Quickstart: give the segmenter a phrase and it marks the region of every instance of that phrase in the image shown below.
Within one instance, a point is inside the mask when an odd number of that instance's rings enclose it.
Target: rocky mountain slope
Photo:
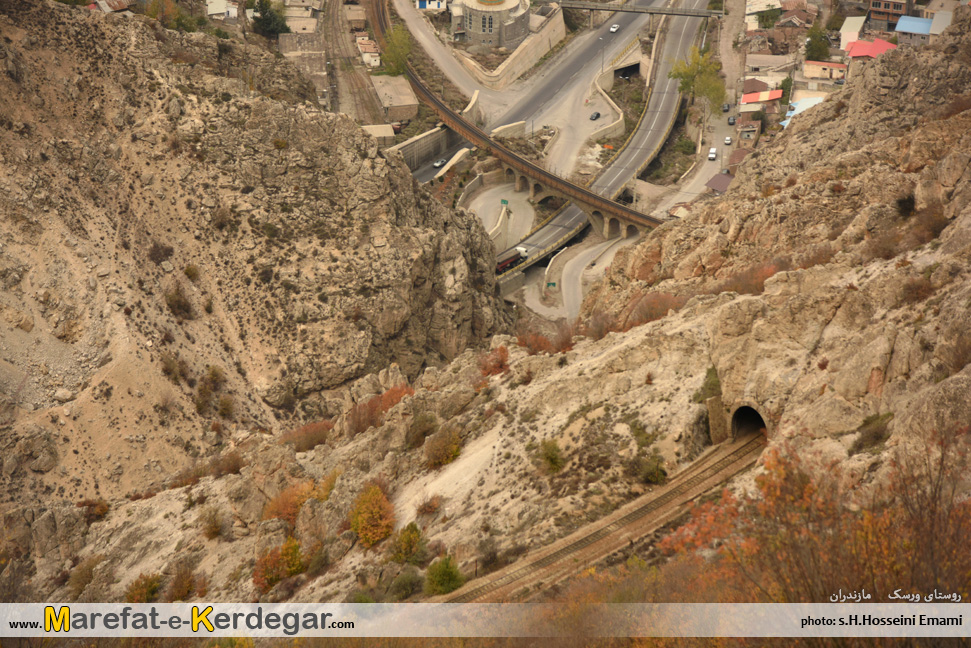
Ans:
[[[192,462],[225,448],[236,430],[278,431],[292,421],[340,413],[344,396],[332,389],[393,362],[411,379],[425,366],[440,365],[504,327],[508,317],[494,287],[492,245],[474,217],[446,209],[415,183],[405,165],[380,153],[374,140],[344,116],[326,113],[317,105],[312,86],[289,64],[260,48],[203,34],[168,31],[145,17],[110,16],[54,2],[0,1],[0,270],[2,432],[0,436],[4,501],[17,501],[43,493],[72,500],[98,496],[114,497],[155,487]]]
[[[756,405],[775,435],[813,446],[830,458],[841,459],[848,437],[868,417],[894,414],[887,429],[892,444],[934,428],[939,431],[967,422],[969,378],[963,369],[971,358],[971,317],[968,312],[971,211],[971,13],[959,12],[948,34],[932,47],[900,48],[866,64],[843,89],[798,118],[767,147],[748,157],[725,197],[698,206],[691,218],[665,225],[642,243],[619,254],[608,276],[584,303],[585,313],[616,312],[621,325],[637,319],[653,302],[676,305],[686,299],[710,302],[707,344],[712,362],[721,380],[726,405]],[[750,293],[723,304],[709,295],[727,290]],[[875,465],[873,457],[851,459],[857,469]]]
[[[870,64],[838,95],[795,119],[789,130],[745,165],[730,193],[699,206],[690,217],[664,226],[617,259],[607,278],[586,301],[584,335],[547,342],[536,336],[494,336],[489,351],[467,350],[440,367],[428,367],[404,388],[410,372],[402,361],[361,377],[319,407],[332,423],[301,429],[292,437],[269,436],[253,425],[237,428],[223,446],[223,461],[131,502],[118,498],[76,506],[68,495],[6,510],[6,554],[18,557],[1,577],[9,583],[14,566],[31,574],[31,597],[111,601],[130,596],[140,576],[158,575],[166,598],[221,600],[399,600],[415,597],[435,555],[452,555],[466,574],[494,569],[651,489],[654,481],[685,466],[747,406],[762,416],[769,444],[787,444],[841,478],[847,491],[865,498],[889,479],[888,448],[906,448],[928,432],[967,425],[971,400],[971,281],[971,73],[971,12],[962,10],[949,33],[934,47],[895,51]],[[265,352],[248,337],[238,356],[244,364]],[[42,448],[20,461],[50,463]],[[362,500],[372,515],[362,525]]]

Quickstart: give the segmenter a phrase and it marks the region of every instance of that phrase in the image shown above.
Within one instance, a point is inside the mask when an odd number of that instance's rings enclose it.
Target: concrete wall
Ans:
[[[614,121],[595,131],[591,135],[589,139],[593,141],[621,136],[625,133],[625,122],[623,114],[619,108],[602,88],[600,83],[609,83],[611,86],[613,82],[613,70],[610,69],[596,79],[593,84],[595,88],[608,103],[619,117]]]
[[[470,152],[470,148],[462,148],[448,160],[448,162],[435,174],[434,178],[438,178],[445,175],[450,169],[469,156]]]
[[[468,55],[460,50],[453,50],[457,57],[469,70],[480,84],[492,89],[502,90],[531,68],[558,43],[566,36],[566,30],[561,9],[557,7],[534,33],[529,34],[526,38],[506,60],[495,70],[490,72],[481,66]]]
[[[387,150],[400,151],[409,169],[416,169],[429,160],[440,155],[448,148],[449,130],[443,127],[438,127],[416,136]]]
[[[492,130],[490,136],[493,137],[520,138],[525,137],[525,120],[502,126]]]
[[[641,56],[639,38],[635,35],[622,51],[607,63],[603,73],[594,81],[594,87],[610,105],[619,118],[594,132],[589,138],[594,141],[601,139],[616,137],[625,134],[625,124],[623,115],[620,109],[610,98],[605,91],[612,89],[614,81],[614,68],[624,67],[640,60]]]
[[[461,116],[471,123],[480,124],[484,123],[484,118],[479,101],[479,90],[475,90],[468,104],[461,113]]]

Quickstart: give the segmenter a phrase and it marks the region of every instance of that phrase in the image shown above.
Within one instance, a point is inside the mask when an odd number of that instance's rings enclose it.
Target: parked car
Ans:
[[[618,24],[613,24],[609,29],[610,34],[611,33],[615,33],[620,30],[620,25]]]
[[[732,143],[732,137],[728,136],[724,139],[725,145],[729,145],[729,147]]]
[[[846,84],[845,83],[845,79],[841,78],[835,80],[835,84],[840,85]]]
[[[717,159],[717,149],[713,147],[709,149],[708,158],[708,160],[713,161]]]
[[[591,121],[596,120],[600,118],[601,114],[602,113],[596,112],[595,112],[591,114],[590,119]]]
[[[729,112],[731,108],[730,104],[726,103],[725,102],[722,106],[722,111],[725,113]]]
[[[446,158],[442,158],[437,160],[433,163],[433,167],[437,169],[443,167],[447,162]]]
[[[732,125],[732,126],[736,124],[736,118],[735,116],[732,116],[728,117],[728,125]]]

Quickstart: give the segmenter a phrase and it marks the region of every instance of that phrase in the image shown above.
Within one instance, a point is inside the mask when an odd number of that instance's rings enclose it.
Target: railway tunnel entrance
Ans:
[[[731,420],[732,438],[737,438],[741,436],[760,434],[764,437],[768,437],[767,428],[765,421],[758,411],[749,406],[741,406],[734,413]]]

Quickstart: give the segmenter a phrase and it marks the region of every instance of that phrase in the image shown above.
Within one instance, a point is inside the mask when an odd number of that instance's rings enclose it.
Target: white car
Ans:
[[[708,160],[713,161],[717,159],[717,149],[713,147],[709,149],[708,158]]]
[[[620,24],[613,24],[609,29],[609,33],[614,33],[618,32],[620,28]]]
[[[732,137],[728,136],[726,136],[724,141],[725,145],[731,145],[732,143]]]

